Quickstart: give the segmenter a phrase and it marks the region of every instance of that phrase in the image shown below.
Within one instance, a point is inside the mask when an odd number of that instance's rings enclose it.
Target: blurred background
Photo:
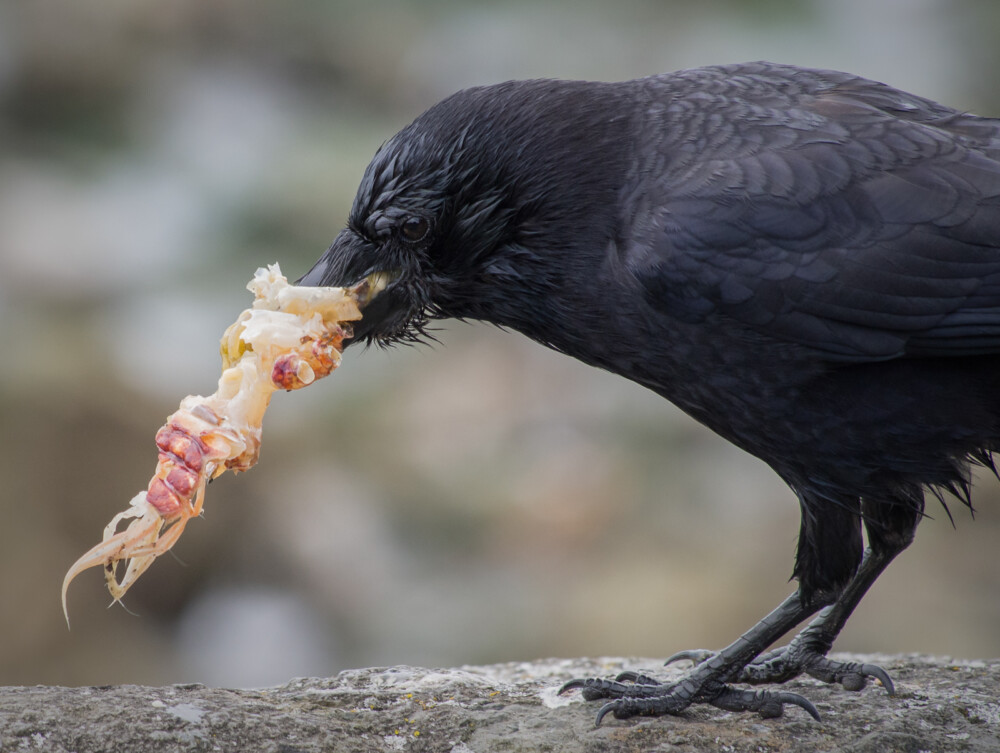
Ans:
[[[722,647],[787,595],[798,523],[797,503],[771,472],[640,388],[483,325],[444,326],[438,347],[348,352],[340,372],[312,389],[276,397],[265,423],[262,463],[250,473],[212,484],[203,520],[194,520],[172,555],[161,559],[114,609],[97,570],[79,577],[69,592],[70,632],[59,610],[63,573],[149,479],[156,462],[153,434],[184,395],[215,390],[218,337],[251,298],[243,287],[257,266],[277,260],[292,279],[304,273],[342,226],[362,171],[379,144],[436,100],[464,86],[528,77],[622,79],[697,65],[759,59],[850,70],[968,110],[1000,116],[1000,5],[993,0],[841,0],[547,2],[239,0],[101,1],[0,2],[0,684],[204,683],[250,687],[371,664],[457,665],[563,655],[666,655],[687,647]],[[983,478],[975,521],[956,505],[956,529],[934,504],[915,544],[877,584],[836,647],[856,651],[920,651],[974,658],[1000,655],[999,483]]]

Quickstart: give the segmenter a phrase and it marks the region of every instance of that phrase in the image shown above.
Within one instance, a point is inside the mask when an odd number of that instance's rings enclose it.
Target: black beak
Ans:
[[[326,280],[330,270],[325,253],[313,266],[307,273],[298,279],[295,283],[297,285],[313,287],[321,287],[327,285]]]
[[[368,274],[374,271],[365,261],[366,253],[365,242],[348,229],[343,229],[327,250],[306,274],[295,283],[304,286],[327,286],[344,287],[358,283]]]
[[[366,291],[361,300],[362,319],[353,325],[353,335],[348,344],[362,340],[386,337],[399,327],[408,309],[406,297],[394,284],[395,274],[372,265],[373,254],[370,244],[348,229],[344,229],[335,239],[328,249],[306,274],[296,281],[299,286],[332,286],[343,287],[363,285]]]

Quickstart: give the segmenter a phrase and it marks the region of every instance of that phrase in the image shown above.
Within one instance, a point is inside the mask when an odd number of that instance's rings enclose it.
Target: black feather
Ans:
[[[755,63],[699,69],[619,83],[543,81],[512,82],[460,92],[430,109],[384,145],[364,175],[346,230],[305,281],[341,285],[379,268],[401,271],[359,325],[358,338],[386,342],[422,340],[429,320],[453,317],[491,322],[647,386],[775,469],[800,497],[803,521],[795,572],[804,593],[841,589],[859,565],[863,522],[873,547],[904,547],[923,512],[925,492],[972,507],[971,463],[997,471],[992,454],[1000,445],[1000,122],[967,114],[850,74]],[[401,242],[395,229],[414,213],[432,223],[430,238],[415,247]]]

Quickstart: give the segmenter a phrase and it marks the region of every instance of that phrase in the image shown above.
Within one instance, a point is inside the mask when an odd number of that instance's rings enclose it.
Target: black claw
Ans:
[[[882,668],[876,665],[866,664],[862,664],[860,669],[864,675],[873,677],[880,681],[890,697],[895,696],[895,689],[893,681],[887,672]]]
[[[782,717],[785,704],[799,706],[812,716],[816,721],[820,721],[819,713],[815,706],[807,698],[795,693],[784,691],[777,692],[769,691],[752,691],[733,688],[727,686],[716,696],[708,702],[713,705],[724,710],[737,712],[754,711],[766,719]]]
[[[582,679],[573,679],[563,684],[558,691],[556,695],[561,695],[570,690],[585,687],[586,680]]]
[[[776,694],[776,698],[782,705],[787,704],[797,705],[811,715],[815,721],[820,722],[821,718],[819,713],[814,704],[805,697],[795,693],[782,691]]]
[[[825,683],[838,683],[846,690],[855,692],[864,689],[869,678],[878,679],[891,697],[895,694],[894,683],[886,671],[876,665],[833,660],[813,649],[796,648],[794,641],[789,645],[762,655],[742,669],[736,680],[740,682],[758,685],[769,683],[781,683],[805,673]]]
[[[595,723],[595,728],[600,726],[605,716],[609,713],[615,711],[617,717],[618,715],[616,711],[618,705],[616,701],[612,701],[603,705],[599,710],[596,716]]]
[[[727,711],[738,712],[755,712],[765,719],[782,717],[786,706],[798,706],[817,722],[821,721],[820,713],[811,701],[798,693],[773,690],[748,690],[724,684],[723,678],[731,676],[728,669],[709,666],[703,663],[717,654],[706,650],[687,650],[676,653],[665,664],[686,660],[702,666],[688,674],[684,681],[667,683],[633,670],[624,670],[614,680],[594,678],[570,680],[559,689],[559,695],[574,689],[581,689],[586,700],[606,699],[595,718],[595,726],[600,726],[609,713],[620,719],[641,715],[678,714],[693,703],[707,703]],[[829,659],[817,651],[787,646],[761,655],[756,661],[746,667],[738,681],[751,683],[782,682],[805,672],[827,683],[839,683],[849,690],[861,690],[869,677],[877,679],[892,696],[895,692],[894,684],[886,671],[876,665],[842,662]],[[755,670],[747,676],[747,668]]]
[[[702,649],[695,649],[691,650],[686,650],[675,653],[664,662],[664,666],[667,666],[678,661],[687,660],[691,661],[696,665],[701,663],[714,656],[714,652]]]
[[[631,682],[640,685],[649,685],[656,686],[661,684],[659,681],[647,675],[633,671],[624,671],[615,677],[615,682]]]
[[[643,693],[642,688],[653,687],[641,684],[637,685],[629,685],[621,682],[597,678],[587,678],[585,679],[574,679],[564,684],[557,693],[561,694],[571,689],[581,689],[583,698],[589,701],[606,698],[620,698],[637,693],[641,695],[648,695],[649,693]]]
[[[797,666],[804,668],[806,672],[817,679],[828,683],[838,682],[848,691],[860,691],[866,686],[868,678],[876,678],[886,689],[887,693],[892,697],[895,693],[894,684],[887,672],[879,666],[871,664],[845,663],[819,656],[815,656],[811,661],[802,661]]]

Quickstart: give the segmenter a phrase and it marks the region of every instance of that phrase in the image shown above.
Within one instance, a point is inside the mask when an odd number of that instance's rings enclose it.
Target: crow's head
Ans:
[[[575,260],[556,257],[588,247],[600,253],[605,247],[621,179],[627,118],[607,85],[576,82],[528,81],[464,90],[431,108],[382,146],[365,172],[345,228],[300,283],[306,285],[351,285],[368,277],[376,293],[364,309],[364,317],[355,327],[354,339],[384,343],[420,339],[428,320],[449,317],[480,319],[518,328],[517,312],[559,286],[566,266]]]

